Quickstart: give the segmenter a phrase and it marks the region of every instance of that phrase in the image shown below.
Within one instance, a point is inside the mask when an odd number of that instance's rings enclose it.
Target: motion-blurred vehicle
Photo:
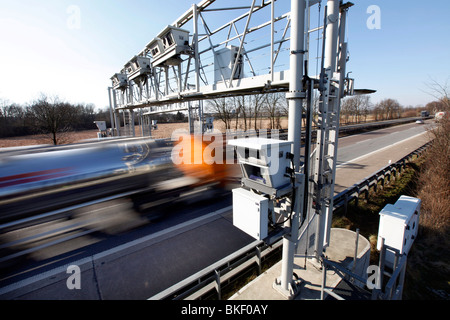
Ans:
[[[183,163],[175,165],[171,157],[175,145],[179,144],[168,139],[130,138],[119,140],[107,140],[76,145],[53,147],[25,148],[0,151],[0,222],[9,221],[29,215],[37,214],[113,195],[142,190],[156,198],[168,193],[172,195],[187,189],[212,184],[221,184],[227,177],[227,167],[219,164],[206,164],[202,157],[200,163]],[[192,137],[187,136],[182,139],[185,152],[194,146]],[[194,148],[203,154],[206,143],[200,142],[202,146]]]

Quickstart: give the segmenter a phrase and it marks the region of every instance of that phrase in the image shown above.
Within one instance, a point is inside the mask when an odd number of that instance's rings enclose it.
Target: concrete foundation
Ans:
[[[280,276],[281,272],[281,260],[254,280],[245,286],[231,297],[230,300],[286,300],[286,297],[273,288],[273,284],[276,278]],[[298,300],[320,300],[322,280],[322,269],[310,259],[300,255],[296,255],[294,259],[294,273],[297,274],[301,282],[298,295],[293,299]],[[351,230],[332,228],[330,245],[326,250],[325,255],[328,259],[341,265],[351,270],[353,269],[356,239],[356,233]],[[367,275],[366,271],[370,261],[370,242],[364,237],[359,234],[359,239],[356,264],[353,272],[366,279]],[[342,281],[341,277],[332,270],[328,270],[326,285],[328,289],[333,289]]]

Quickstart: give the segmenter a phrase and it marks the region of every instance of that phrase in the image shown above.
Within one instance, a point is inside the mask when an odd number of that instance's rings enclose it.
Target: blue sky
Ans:
[[[107,88],[110,84],[110,77],[122,68],[125,63],[136,54],[167,25],[173,22],[192,6],[195,0],[31,0],[0,0],[0,39],[1,43],[0,58],[0,99],[21,103],[27,103],[38,97],[40,92],[60,97],[71,102],[94,103],[98,109],[108,106]],[[397,99],[403,106],[425,104],[434,99],[422,90],[426,90],[424,84],[431,78],[443,83],[450,75],[450,23],[448,16],[450,9],[450,1],[440,0],[427,2],[416,0],[411,1],[401,0],[354,0],[355,6],[350,9],[348,24],[348,35],[350,58],[347,69],[355,79],[355,87],[360,88],[370,88],[378,90],[371,98],[374,103],[386,98]],[[366,22],[371,15],[366,10],[371,4],[380,7],[380,29],[368,29]],[[79,24],[73,28],[74,14],[79,14]],[[221,0],[226,7],[230,0]],[[289,5],[289,0],[279,0]]]

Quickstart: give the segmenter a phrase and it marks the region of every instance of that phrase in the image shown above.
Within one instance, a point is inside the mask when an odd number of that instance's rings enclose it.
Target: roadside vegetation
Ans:
[[[33,101],[24,105],[17,104],[0,98],[0,138],[16,137],[20,137],[32,135],[46,135],[46,142],[50,142],[56,145],[69,143],[74,140],[69,136],[76,132],[87,130],[98,129],[93,121],[106,121],[107,127],[111,127],[110,112],[109,108],[101,109],[96,109],[94,104],[78,103],[70,103],[63,100],[56,96],[48,96],[42,93],[40,97]],[[187,121],[187,116],[180,112],[172,114],[163,114],[155,116],[154,119],[161,123],[165,123],[182,122]],[[135,123],[138,124],[137,118]]]
[[[420,225],[420,233],[418,238],[415,242],[408,258],[408,272],[406,278],[406,298],[413,299],[450,299],[450,155],[450,121],[446,119],[441,122],[439,127],[431,133],[434,137],[434,142],[431,148],[427,151],[426,160],[421,168],[417,182],[417,197],[422,200]]]

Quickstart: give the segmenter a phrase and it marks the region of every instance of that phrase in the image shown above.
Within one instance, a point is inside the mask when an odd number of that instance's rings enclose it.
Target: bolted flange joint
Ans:
[[[306,93],[303,91],[290,91],[286,93],[286,99],[305,99],[306,97]]]

